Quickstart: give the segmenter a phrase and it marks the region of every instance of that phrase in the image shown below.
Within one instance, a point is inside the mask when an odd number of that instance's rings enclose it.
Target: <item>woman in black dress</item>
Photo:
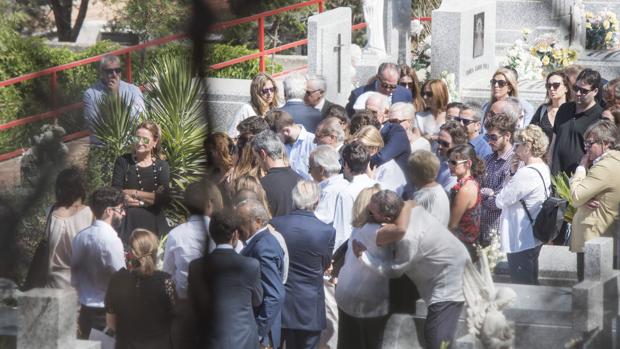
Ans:
[[[147,229],[161,237],[168,233],[170,229],[166,221],[163,208],[169,200],[169,184],[170,172],[168,164],[160,155],[160,128],[153,122],[144,122],[138,126],[134,138],[134,152],[121,156],[116,160],[112,179],[112,186],[122,190],[125,194],[127,207],[126,214],[120,233],[121,240],[126,243],[130,233],[137,228]]]
[[[546,79],[546,88],[547,92],[545,102],[539,106],[530,123],[541,127],[544,132],[551,143],[556,114],[562,104],[572,99],[572,91],[568,77],[562,72],[556,71],[550,73]]]
[[[152,232],[142,229],[136,229],[129,238],[129,251],[127,255],[127,269],[123,268],[115,273],[111,278],[105,298],[106,318],[106,327],[116,333],[116,349],[172,349],[170,333],[174,307],[176,300],[175,288],[170,274],[156,270],[156,259],[158,244],[158,239]]]

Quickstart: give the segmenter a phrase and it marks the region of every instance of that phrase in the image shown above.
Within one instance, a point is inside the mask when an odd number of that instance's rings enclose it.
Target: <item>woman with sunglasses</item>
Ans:
[[[550,169],[542,158],[546,152],[549,142],[542,129],[535,125],[528,125],[525,129],[517,130],[514,137],[514,150],[516,157],[525,164],[520,169],[518,161],[512,161],[511,176],[506,185],[495,195],[495,204],[501,210],[499,231],[501,248],[507,255],[510,274],[512,283],[537,285],[538,281],[538,258],[543,242],[537,240],[533,234],[533,224],[529,217],[535,220],[542,207],[544,201],[550,193],[551,187]]]
[[[423,112],[418,112],[416,116],[418,127],[423,136],[432,141],[436,140],[440,128],[446,121],[446,113],[449,96],[446,84],[441,79],[436,79],[434,80],[427,80],[423,85],[421,95],[424,101],[425,108]]]
[[[547,90],[545,103],[541,104],[535,113],[530,124],[540,126],[547,136],[549,140],[552,139],[553,133],[553,128],[556,114],[560,106],[566,102],[572,100],[572,91],[569,87],[569,80],[567,75],[560,71],[555,71],[547,75],[545,88]]]
[[[510,97],[518,97],[518,81],[514,71],[507,68],[498,68],[490,81],[491,93],[490,101],[482,105],[482,114],[485,118],[490,111],[493,104],[498,101],[506,100]],[[528,119],[526,114],[526,120]]]
[[[425,109],[423,100],[420,93],[420,83],[415,70],[403,63],[400,67],[400,76],[398,84],[403,87],[407,88],[411,91],[413,100],[413,104],[416,110],[421,111]]]
[[[123,242],[127,242],[130,233],[137,228],[147,229],[154,232],[159,236],[167,234],[170,229],[165,219],[164,207],[169,201],[169,187],[170,171],[168,163],[163,158],[161,151],[161,130],[157,124],[147,121],[138,125],[133,139],[134,143],[133,151],[118,158],[115,163],[112,179],[112,186],[122,190],[125,195],[127,210],[119,235]]]
[[[477,255],[474,245],[477,241],[480,230],[481,204],[481,197],[479,180],[484,174],[485,167],[484,162],[476,156],[474,148],[470,144],[456,145],[448,151],[448,164],[451,174],[457,178],[457,182],[451,190],[450,195],[450,218],[448,227],[459,239],[466,247],[473,261],[477,261]]]
[[[230,120],[226,128],[228,136],[235,138],[239,135],[236,126],[242,121],[251,116],[257,116],[264,117],[268,111],[277,109],[282,104],[278,92],[278,87],[274,79],[269,75],[265,73],[259,73],[252,80],[250,88],[250,103],[244,104]]]

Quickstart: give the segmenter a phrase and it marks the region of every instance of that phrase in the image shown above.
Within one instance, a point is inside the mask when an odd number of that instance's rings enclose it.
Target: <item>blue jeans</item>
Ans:
[[[514,253],[508,253],[507,256],[510,274],[512,283],[523,284],[538,285],[538,259],[542,245],[542,244],[536,247],[518,252]]]

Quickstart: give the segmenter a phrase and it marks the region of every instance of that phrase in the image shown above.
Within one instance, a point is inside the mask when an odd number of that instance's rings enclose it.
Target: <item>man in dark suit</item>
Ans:
[[[269,216],[266,209],[261,202],[254,200],[247,200],[237,205],[236,212],[240,221],[238,226],[241,237],[246,245],[240,254],[259,260],[261,272],[261,282],[264,296],[263,301],[254,313],[258,329],[258,336],[261,347],[279,348],[281,340],[281,312],[285,296],[285,289],[283,284],[284,270],[284,252],[276,239],[267,226]]]
[[[312,181],[299,181],[293,191],[293,198],[296,209],[290,214],[272,219],[271,224],[283,235],[290,253],[289,270],[289,276],[285,286],[286,294],[282,316],[282,323],[284,342],[287,348],[306,349],[318,349],[321,332],[326,327],[325,298],[323,284],[324,271],[329,267],[335,240],[335,229],[331,225],[323,223],[315,216],[314,211],[317,207],[320,195],[320,187]]]
[[[255,349],[259,346],[257,325],[254,319],[253,307],[262,304],[263,291],[260,281],[260,266],[257,260],[237,254],[233,248],[238,242],[237,222],[233,211],[221,211],[212,214],[209,226],[209,232],[216,244],[216,248],[212,253],[191,262],[189,267],[188,286],[188,297],[191,307],[194,311],[196,343],[193,347],[202,348],[234,348]]]
[[[292,115],[295,123],[298,124],[302,124],[309,132],[314,133],[318,124],[322,118],[320,111],[304,103],[304,99],[307,91],[305,78],[299,74],[291,74],[283,82],[286,103],[280,110],[285,111]]]
[[[336,104],[329,101],[325,98],[326,90],[326,82],[323,76],[317,75],[311,75],[307,77],[306,86],[306,90],[304,100],[305,104],[320,111],[322,119],[325,118],[328,111],[331,106]]]
[[[398,102],[407,102],[411,103],[413,101],[411,91],[407,88],[398,85],[400,73],[398,66],[393,63],[382,63],[378,69],[377,78],[374,82],[367,85],[356,88],[351,93],[346,108],[347,113],[351,118],[354,113],[353,106],[358,98],[364,93],[369,91],[373,91],[381,93],[389,98],[389,105]]]

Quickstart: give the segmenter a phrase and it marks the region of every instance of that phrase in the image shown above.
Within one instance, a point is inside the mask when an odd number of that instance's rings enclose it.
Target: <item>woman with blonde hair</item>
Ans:
[[[417,121],[417,125],[422,135],[431,140],[435,140],[440,128],[446,121],[446,115],[447,105],[449,101],[449,96],[447,86],[443,80],[437,79],[428,80],[423,84],[421,93],[426,109],[417,113],[416,117]]]
[[[129,241],[129,250],[127,254],[127,268],[122,268],[113,275],[108,286],[105,301],[107,327],[116,333],[116,349],[172,349],[170,330],[176,298],[174,283],[168,273],[157,270],[156,265],[158,239],[152,232],[142,229],[136,229],[131,234]]]
[[[515,156],[526,165],[518,169],[518,161],[513,162],[509,181],[495,197],[495,204],[501,211],[499,228],[501,249],[507,254],[509,269],[512,283],[538,285],[538,257],[543,243],[535,238],[533,232],[533,223],[541,209],[544,201],[550,194],[551,186],[550,170],[543,158],[548,148],[549,142],[544,132],[539,126],[529,124],[526,128],[516,131],[514,138]]]
[[[133,138],[134,144],[133,151],[123,155],[116,160],[113,172],[111,186],[120,189],[124,192],[127,206],[126,215],[119,233],[122,240],[126,242],[131,232],[138,228],[147,229],[154,232],[159,236],[164,236],[170,229],[165,219],[164,207],[169,201],[169,192],[170,170],[168,162],[164,160],[161,151],[161,128],[153,122],[147,121],[138,125]]]
[[[242,191],[248,191],[252,192],[256,195],[256,199],[264,205],[270,216],[271,213],[268,202],[266,193],[260,182],[260,181],[257,177],[250,175],[244,175],[244,176],[237,178],[234,185],[234,198],[237,199],[240,195]],[[237,204],[240,202],[234,202]]]
[[[491,80],[490,79],[491,93],[490,100],[482,106],[483,124],[486,117],[490,115],[492,105],[498,101],[505,101],[512,97],[517,98],[520,106],[524,114],[524,125],[528,125],[533,116],[534,112],[532,105],[523,99],[518,98],[518,77],[516,71],[509,68],[504,67],[496,70]]]
[[[278,86],[274,79],[269,75],[265,73],[258,73],[252,80],[250,88],[250,98],[251,100],[249,104],[245,104],[241,107],[230,121],[227,127],[227,133],[230,137],[235,138],[239,135],[236,126],[245,119],[251,116],[257,116],[264,117],[268,111],[277,109],[281,104],[279,93]]]
[[[391,160],[379,166],[372,171],[371,177],[381,184],[382,188],[394,191],[399,195],[403,194],[406,184],[406,179],[405,175],[400,167],[394,159]],[[384,143],[379,130],[375,126],[367,125],[361,128],[352,136],[351,141],[357,141],[366,146],[370,153],[371,157],[379,152],[384,147]]]
[[[388,249],[380,248],[375,244],[376,234],[381,225],[374,221],[368,207],[373,195],[381,191],[379,185],[377,185],[361,190],[354,203],[352,218],[352,224],[354,228],[349,239],[346,243],[348,247],[345,256],[345,260],[339,275],[338,284],[336,288],[336,300],[339,309],[338,322],[338,348],[380,348],[383,329],[388,319],[389,305],[389,278],[366,268],[358,261],[353,251],[352,244],[353,240],[359,241],[367,247],[368,251],[379,258],[386,259],[390,258],[391,253]]]

